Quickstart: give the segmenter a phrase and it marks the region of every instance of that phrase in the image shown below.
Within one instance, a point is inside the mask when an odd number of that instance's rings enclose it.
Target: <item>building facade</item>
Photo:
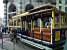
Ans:
[[[66,12],[67,12],[67,0],[56,0],[56,7],[60,10]]]
[[[0,26],[4,25],[3,24],[3,20],[4,19],[0,18]]]

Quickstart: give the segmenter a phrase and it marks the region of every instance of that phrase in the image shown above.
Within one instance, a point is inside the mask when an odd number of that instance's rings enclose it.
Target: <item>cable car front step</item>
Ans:
[[[20,38],[21,42],[23,42],[24,43],[32,46],[38,48],[42,50],[52,50],[54,49],[47,46],[37,43],[31,40],[28,40],[28,38],[31,39],[33,38],[22,35],[20,35],[16,37]],[[43,43],[45,43],[44,40]],[[55,48],[54,50],[56,50]],[[21,36],[22,36],[22,37],[21,38]],[[24,37],[26,38],[23,38]],[[38,40],[37,39],[37,41],[38,41]],[[48,44],[48,43],[47,42],[47,44]],[[60,45],[60,47],[61,47],[61,46]]]
[[[20,40],[25,43],[34,47],[38,48],[42,50],[51,50],[53,49],[46,46],[44,46],[40,44],[36,43],[32,41],[30,41],[26,39],[21,38]]]

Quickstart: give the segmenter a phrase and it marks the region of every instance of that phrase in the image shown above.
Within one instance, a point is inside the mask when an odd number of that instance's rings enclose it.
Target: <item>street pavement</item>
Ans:
[[[19,43],[14,44],[16,43],[11,42],[9,38],[4,38],[3,41],[3,47],[4,49],[1,48],[2,46],[2,39],[0,39],[0,46],[0,50],[39,50],[35,48],[33,48],[24,44],[19,41],[17,42]]]
[[[0,50],[40,50],[32,47],[33,47],[26,45],[24,43],[20,42],[19,40],[18,43],[15,43],[10,41],[10,38],[8,38],[8,35],[4,36],[4,38],[3,38],[3,49],[2,49],[2,39],[0,39]],[[67,50],[67,39],[65,45],[64,45],[64,50]],[[6,38],[5,37],[6,37]]]

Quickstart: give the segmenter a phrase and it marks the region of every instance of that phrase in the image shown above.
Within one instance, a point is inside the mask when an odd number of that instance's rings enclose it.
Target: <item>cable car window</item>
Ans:
[[[25,22],[23,20],[22,24],[22,28],[25,28]]]
[[[25,26],[25,21],[23,21],[23,29]]]
[[[65,22],[67,26],[67,17],[65,15]]]
[[[40,19],[38,19],[33,22],[35,22],[34,27],[40,27]]]
[[[58,24],[59,22],[59,16],[56,16],[55,19],[55,23]]]
[[[17,22],[17,26],[20,26],[20,19],[18,19]]]
[[[16,26],[16,21],[14,21],[14,26]]]
[[[64,17],[62,15],[61,19],[62,21],[62,25],[64,25],[65,21]]]
[[[26,26],[29,28],[27,28],[30,32],[31,30],[31,22],[28,22]]]
[[[9,25],[12,26],[13,26],[13,21],[11,20],[9,20]]]
[[[59,3],[62,3],[62,0],[59,0]]]
[[[46,19],[42,20],[42,27],[45,28],[49,27],[50,29],[51,23],[51,18],[44,18]]]
[[[67,17],[65,16],[63,16],[62,19],[62,24],[63,26],[67,26]]]
[[[59,28],[60,26],[60,20],[59,16],[55,16],[54,22],[55,24],[55,28]]]
[[[65,0],[65,4],[67,4],[67,0]]]

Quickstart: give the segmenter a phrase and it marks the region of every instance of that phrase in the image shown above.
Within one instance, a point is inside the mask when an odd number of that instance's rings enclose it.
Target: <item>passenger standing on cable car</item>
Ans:
[[[0,25],[0,38],[2,38],[2,27]]]
[[[17,36],[16,29],[13,29],[13,39],[16,40],[17,43]]]
[[[11,28],[9,29],[10,33],[9,31],[10,35],[9,36],[10,38],[12,42],[14,37],[13,34],[13,28]]]

